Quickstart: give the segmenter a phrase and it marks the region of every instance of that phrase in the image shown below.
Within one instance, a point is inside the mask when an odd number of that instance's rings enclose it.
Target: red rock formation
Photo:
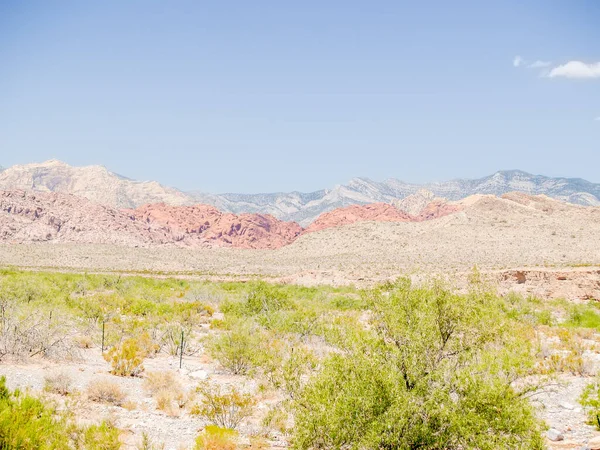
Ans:
[[[125,214],[112,208],[94,203],[84,198],[66,194],[19,191],[0,191],[0,241],[20,243],[21,242],[42,242],[47,241],[131,245],[161,244],[169,241],[169,236],[164,236],[141,223],[133,221]]]
[[[412,216],[398,209],[392,205],[384,203],[374,203],[365,205],[353,205],[348,207],[335,209],[335,210],[320,215],[317,220],[304,230],[305,233],[314,232],[328,228],[346,225],[361,221],[409,222],[413,220]]]
[[[128,212],[131,217],[173,236],[176,241],[192,246],[201,244],[213,246],[228,246],[240,248],[265,249],[279,248],[292,242],[301,233],[302,229],[296,222],[283,222],[269,215],[251,214],[238,214],[222,213],[214,207],[206,205],[184,206],[171,206],[164,204],[150,204]]]
[[[139,246],[171,245],[191,247],[229,247],[253,249],[275,249],[290,244],[301,234],[350,224],[361,221],[409,222],[430,220],[458,211],[460,207],[441,201],[433,201],[415,217],[389,204],[379,203],[341,208],[323,214],[304,231],[296,222],[282,222],[270,215],[223,213],[209,205],[182,206],[170,206],[162,203],[146,205],[134,210],[118,210],[92,202],[84,198],[68,194],[15,191],[0,191],[0,241],[16,243],[42,241],[112,244]]]
[[[418,222],[436,219],[457,212],[461,210],[460,206],[456,205],[450,204],[443,200],[436,200],[431,202],[417,215],[411,215],[397,208],[393,205],[382,203],[376,203],[365,205],[354,205],[343,208],[339,208],[323,214],[314,222],[304,230],[304,234],[329,228],[341,226],[363,221],[396,222]]]

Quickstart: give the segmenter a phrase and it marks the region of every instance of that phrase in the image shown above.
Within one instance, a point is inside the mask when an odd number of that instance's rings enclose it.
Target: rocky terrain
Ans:
[[[137,271],[166,272],[215,277],[250,277],[256,275],[274,277],[283,281],[316,284],[372,283],[410,273],[447,274],[468,273],[475,265],[487,272],[540,267],[571,269],[577,266],[583,267],[600,265],[600,208],[571,205],[542,196],[534,197],[521,194],[510,194],[499,198],[492,196],[476,196],[449,205],[461,210],[436,219],[418,222],[383,222],[363,221],[344,226],[302,234],[292,243],[278,249],[258,249],[251,251],[233,248],[191,247],[183,244],[145,245],[135,248],[93,241],[89,244],[56,240],[54,245],[28,240],[4,239],[0,247],[0,265],[114,271]],[[151,237],[162,228],[157,225],[146,231]],[[588,274],[593,283],[599,282],[596,272]],[[556,280],[556,286],[567,284]],[[22,242],[14,246],[10,242]]]
[[[278,248],[293,242],[302,231],[301,227],[293,222],[282,222],[269,215],[255,214],[244,214],[236,215],[229,213],[223,213],[211,206],[204,205],[186,206],[171,206],[164,204],[153,204],[144,206],[129,212],[131,218],[138,222],[144,223],[173,237],[173,241],[190,246],[209,244],[230,246],[238,248]]]
[[[114,173],[102,166],[74,167],[57,160],[52,160],[41,163],[18,165],[0,170],[0,190],[29,190],[43,192],[52,192],[70,194],[86,198],[94,202],[117,208],[134,208],[143,204],[163,202],[174,205],[181,205],[194,203],[193,199],[176,189],[165,187],[154,181],[135,181]]]
[[[151,203],[163,203],[174,205],[210,204],[222,211],[236,214],[245,213],[269,214],[283,221],[294,221],[305,227],[309,225],[322,213],[349,206],[376,203],[393,203],[400,209],[413,215],[418,214],[423,207],[437,197],[455,201],[477,194],[492,194],[497,196],[513,191],[519,191],[534,195],[542,194],[571,203],[590,206],[600,206],[600,185],[576,178],[555,178],[529,174],[518,170],[504,171],[476,180],[457,180],[419,185],[404,182],[394,179],[378,182],[363,178],[353,178],[349,183],[309,193],[292,192],[287,193],[237,194],[211,194],[203,192],[183,192],[152,181],[134,181],[114,173],[101,166],[73,167],[59,161],[52,160],[44,163],[20,165],[0,170],[0,190],[16,189],[68,193],[85,197],[95,202],[118,208],[134,208]]]
[[[0,241],[12,243],[38,242],[104,244],[120,245],[132,247],[141,246],[147,247],[167,245],[183,247],[277,248],[290,243],[297,237],[301,230],[300,225],[280,221],[268,215],[243,214],[239,216],[222,213],[210,206],[176,207],[161,204],[151,205],[135,210],[119,210],[92,202],[84,198],[66,194],[17,191],[0,191]]]
[[[293,220],[304,226],[308,225],[324,212],[354,204],[385,203],[393,203],[415,194],[423,196],[423,189],[430,198],[440,197],[455,201],[477,194],[492,194],[497,196],[514,191],[519,191],[534,195],[544,194],[550,197],[581,205],[600,206],[600,185],[579,179],[563,178],[554,178],[530,174],[515,170],[498,172],[490,176],[474,180],[457,180],[419,185],[407,183],[394,179],[378,182],[363,178],[354,178],[347,184],[306,194],[296,192],[288,193],[245,195],[235,194],[208,195],[201,193],[192,193],[196,199],[204,203],[214,204],[222,210],[234,212],[268,212],[283,220]]]
[[[220,246],[257,249],[264,248],[276,249],[290,244],[301,234],[350,224],[361,221],[381,221],[404,222],[430,220],[459,211],[461,206],[438,200],[426,205],[418,215],[412,216],[389,204],[355,205],[325,213],[304,231],[296,222],[283,222],[269,215],[223,213],[214,207],[206,205],[174,206],[163,203],[145,205],[136,209],[116,209],[70,194],[18,191],[0,191],[0,240],[19,243],[44,241],[90,243],[138,246],[174,245],[192,247]]]

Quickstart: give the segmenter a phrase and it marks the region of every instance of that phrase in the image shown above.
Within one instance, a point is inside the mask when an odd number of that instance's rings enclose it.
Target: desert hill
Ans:
[[[244,214],[236,215],[229,213],[223,213],[214,207],[206,205],[182,206],[172,206],[164,204],[153,204],[143,206],[137,209],[129,211],[130,217],[137,222],[146,223],[155,229],[159,229],[167,235],[172,236],[174,242],[181,243],[188,246],[202,246],[206,244],[217,246],[229,246],[239,248],[278,248],[292,243],[303,230],[296,222],[283,222],[269,215],[253,214]]]
[[[136,210],[120,210],[92,202],[85,198],[67,194],[20,191],[0,191],[0,242],[17,243],[40,242],[102,244],[152,247],[164,245],[192,247],[276,248],[294,241],[302,228],[294,223],[282,222],[270,216],[245,214],[238,216],[221,212],[210,206],[175,207],[162,204],[148,205]]]
[[[114,173],[102,166],[74,167],[59,161],[53,160],[43,163],[19,165],[0,170],[0,190],[31,190],[45,192],[69,193],[87,198],[95,202],[118,208],[137,208],[146,204],[161,203],[176,205],[209,204],[224,212],[235,213],[269,214],[280,220],[297,222],[306,227],[319,217],[322,213],[354,205],[365,205],[375,203],[393,203],[400,209],[416,216],[425,205],[438,198],[457,201],[472,195],[481,194],[501,195],[513,191],[519,191],[534,195],[545,195],[571,203],[589,206],[600,206],[600,185],[576,178],[555,178],[529,174],[518,170],[501,171],[489,176],[475,180],[459,179],[451,181],[418,185],[391,179],[381,182],[373,181],[366,178],[354,178],[346,184],[309,193],[293,192],[250,194],[211,194],[203,192],[183,192],[174,188],[164,186],[154,181],[134,181]]]
[[[117,208],[134,208],[143,204],[163,202],[174,205],[182,205],[194,203],[193,199],[176,189],[165,187],[154,181],[135,181],[114,173],[102,166],[75,167],[56,160],[51,160],[43,163],[38,163],[14,166],[0,171],[0,190],[28,190],[42,192],[52,192],[75,195],[86,198],[94,202]]]
[[[135,209],[118,209],[90,201],[89,199],[68,194],[25,191],[0,191],[0,240],[11,242],[59,242],[90,243],[141,246],[171,245],[190,247],[230,247],[256,249],[274,249],[288,245],[302,234],[363,221],[420,221],[434,218],[458,211],[458,207],[442,201],[433,202],[423,209],[423,215],[412,216],[388,204],[355,205],[325,213],[306,230],[294,222],[283,222],[269,215],[224,213],[210,205],[174,206],[163,203],[148,204]]]
[[[363,278],[385,278],[409,271],[445,272],[471,269],[475,264],[488,270],[533,266],[600,265],[600,208],[573,205],[542,196],[512,193],[501,196],[477,195],[455,202],[432,201],[420,214],[421,219],[433,210],[453,211],[431,220],[407,221],[407,214],[390,210],[389,205],[374,206],[376,212],[382,207],[401,221],[361,220],[345,224],[340,218],[356,217],[341,209],[341,216],[328,222],[336,226],[312,232],[301,232],[297,224],[283,223],[267,216],[233,216],[205,206],[183,207],[152,205],[133,210],[116,210],[65,194],[17,192],[0,194],[0,264],[44,265],[115,270],[193,271],[233,274],[270,274],[308,283],[344,281]]]

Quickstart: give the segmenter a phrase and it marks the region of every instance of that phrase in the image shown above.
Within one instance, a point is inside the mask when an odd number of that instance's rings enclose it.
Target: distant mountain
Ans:
[[[216,208],[204,205],[192,206],[171,206],[163,204],[146,205],[137,209],[117,209],[70,194],[8,190],[0,192],[0,243],[19,243],[42,242],[105,244],[148,247],[165,246],[190,248],[227,247],[254,249],[278,248],[287,245],[295,240],[303,230],[298,224],[279,221],[271,216],[251,214],[236,215],[220,212]]]
[[[154,181],[135,181],[114,173],[102,166],[74,167],[56,160],[51,160],[46,162],[23,165],[16,165],[0,171],[0,190],[30,190],[44,192],[66,193],[84,197],[97,203],[119,208],[134,208],[143,204],[162,202],[175,205],[185,205],[194,203],[193,198],[173,188],[165,187]]]
[[[183,192],[160,184],[154,181],[134,181],[109,171],[104,166],[73,167],[59,161],[52,160],[44,163],[15,166],[0,171],[0,190],[22,189],[49,192],[69,193],[87,198],[95,202],[119,208],[136,208],[144,204],[163,203],[174,205],[189,205],[197,203],[212,205],[224,212],[270,214],[281,220],[297,222],[304,226],[310,225],[320,214],[339,208],[376,203],[393,203],[401,209],[407,210],[425,203],[429,198],[439,197],[451,200],[458,200],[474,194],[486,194],[501,195],[515,190],[530,194],[544,194],[550,197],[577,204],[591,206],[600,206],[600,184],[595,184],[579,178],[555,178],[530,174],[519,170],[501,171],[486,177],[472,180],[460,179],[444,182],[419,185],[407,183],[394,179],[378,182],[363,178],[354,178],[347,184],[309,193],[292,192],[288,193],[242,194],[210,194],[199,192]],[[413,195],[405,205],[399,201]]]
[[[296,192],[288,193],[243,195],[234,194],[209,195],[197,193],[189,193],[200,202],[212,204],[221,209],[237,213],[245,211],[252,212],[267,212],[282,220],[291,220],[306,226],[316,219],[320,214],[338,208],[358,204],[383,203],[395,203],[409,196],[430,192],[433,196],[445,198],[449,200],[458,200],[476,194],[492,194],[498,196],[509,192],[518,191],[534,195],[542,194],[571,203],[589,206],[600,206],[600,184],[595,184],[579,178],[554,178],[531,174],[516,170],[498,172],[492,175],[475,180],[461,179],[438,183],[412,184],[393,179],[377,182],[364,178],[354,178],[346,185],[338,185],[333,188],[306,194]]]

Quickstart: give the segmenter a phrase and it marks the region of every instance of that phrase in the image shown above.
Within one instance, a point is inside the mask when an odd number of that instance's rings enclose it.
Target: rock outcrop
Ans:
[[[399,209],[412,215],[418,215],[425,206],[441,198],[457,201],[476,194],[489,194],[497,196],[514,191],[520,191],[530,195],[543,194],[563,201],[586,206],[600,206],[600,185],[579,179],[555,178],[529,174],[521,171],[502,171],[480,179],[462,179],[422,185],[407,183],[394,179],[379,182],[363,178],[353,178],[346,184],[307,193],[295,192],[282,193],[240,194],[233,193],[213,194],[202,192],[185,192],[150,181],[135,181],[119,175],[101,166],[74,167],[59,161],[52,160],[42,163],[18,165],[0,170],[0,190],[30,190],[42,192],[57,192],[85,197],[92,201],[116,208],[137,208],[145,204],[162,203],[177,205],[209,204],[224,212],[235,213],[269,214],[280,220],[297,222],[306,228],[323,213],[354,205],[366,205],[374,203],[392,203]]]
[[[230,213],[223,213],[211,206],[205,205],[183,206],[171,206],[164,204],[151,204],[127,212],[133,219],[159,229],[168,235],[172,236],[175,241],[188,246],[206,245],[215,246],[229,246],[239,248],[264,249],[272,249],[284,246],[292,242],[301,233],[302,229],[296,222],[282,222],[270,215],[250,214],[235,215]]]
[[[267,248],[278,248],[292,242],[302,230],[298,224],[279,221],[271,216],[248,214],[237,215],[222,213],[213,207],[204,205],[185,207],[168,206],[164,204],[148,205],[136,210],[119,210],[95,203],[84,198],[66,194],[19,191],[1,191],[0,196],[0,241],[15,243],[38,242],[63,242],[144,246],[169,245],[191,247],[229,247],[262,249]]]
[[[367,205],[354,205],[344,208],[339,208],[323,214],[308,227],[304,230],[305,234],[329,228],[337,227],[363,221],[390,222],[409,222],[414,220],[413,216],[399,210],[394,205],[383,203],[375,203]]]

